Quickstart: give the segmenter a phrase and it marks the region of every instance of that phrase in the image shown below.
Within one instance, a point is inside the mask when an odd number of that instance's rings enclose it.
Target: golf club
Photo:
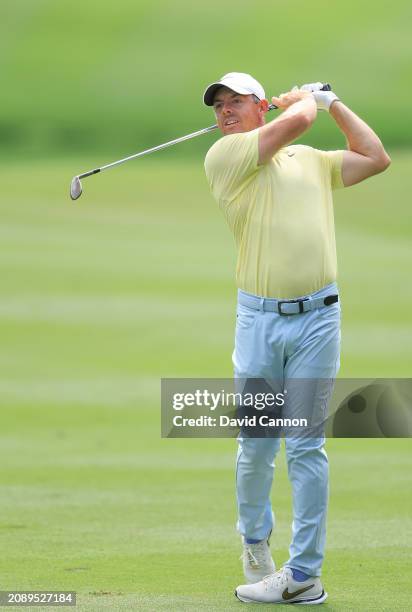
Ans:
[[[218,127],[216,124],[211,126],[173,140],[148,149],[144,151],[137,153],[95,169],[78,175],[73,177],[70,188],[70,196],[72,200],[76,200],[82,195],[82,190],[81,179],[101,172],[108,169],[119,165],[136,158],[141,157],[179,143],[210,132],[215,131]],[[329,83],[322,86],[322,91],[330,91],[331,87]],[[273,110],[278,108],[275,104],[270,104],[267,110]]]

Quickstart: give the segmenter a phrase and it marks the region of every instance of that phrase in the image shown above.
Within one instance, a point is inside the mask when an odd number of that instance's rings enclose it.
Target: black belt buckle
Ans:
[[[300,299],[294,300],[295,299],[287,300],[282,300],[277,303],[278,314],[282,316],[288,316],[296,314],[300,314],[304,312],[303,302],[307,301],[310,299],[308,298],[302,298],[304,299]],[[285,303],[298,303],[299,305],[299,313],[288,313],[282,312],[281,305]]]

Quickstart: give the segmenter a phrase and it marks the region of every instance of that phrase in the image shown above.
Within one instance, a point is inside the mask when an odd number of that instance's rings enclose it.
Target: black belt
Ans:
[[[339,296],[335,294],[324,297],[306,298],[286,300],[277,300],[273,298],[261,298],[239,292],[238,300],[240,304],[253,309],[268,312],[274,312],[284,316],[299,314],[322,307],[329,306],[339,301]]]

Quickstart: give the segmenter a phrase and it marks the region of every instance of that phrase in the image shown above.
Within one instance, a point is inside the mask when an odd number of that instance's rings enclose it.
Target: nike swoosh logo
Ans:
[[[288,151],[288,156],[291,157],[295,155],[295,153],[291,152],[293,153],[289,152]]]
[[[315,584],[313,584],[306,587],[299,589],[292,593],[288,592],[288,588],[285,589],[282,594],[282,598],[287,601],[294,598],[303,593],[311,589],[314,585]]]

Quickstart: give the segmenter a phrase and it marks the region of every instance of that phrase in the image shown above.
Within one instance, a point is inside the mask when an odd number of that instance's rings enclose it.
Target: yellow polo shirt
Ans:
[[[268,164],[258,165],[258,128],[252,131],[224,136],[209,149],[205,161],[205,171],[213,195],[217,201],[234,235],[238,251],[236,278],[238,287],[245,291],[259,296],[289,299],[311,293],[336,280],[337,268],[333,208],[332,189],[343,187],[341,172],[343,151],[321,151],[304,145],[290,145],[279,150]]]

